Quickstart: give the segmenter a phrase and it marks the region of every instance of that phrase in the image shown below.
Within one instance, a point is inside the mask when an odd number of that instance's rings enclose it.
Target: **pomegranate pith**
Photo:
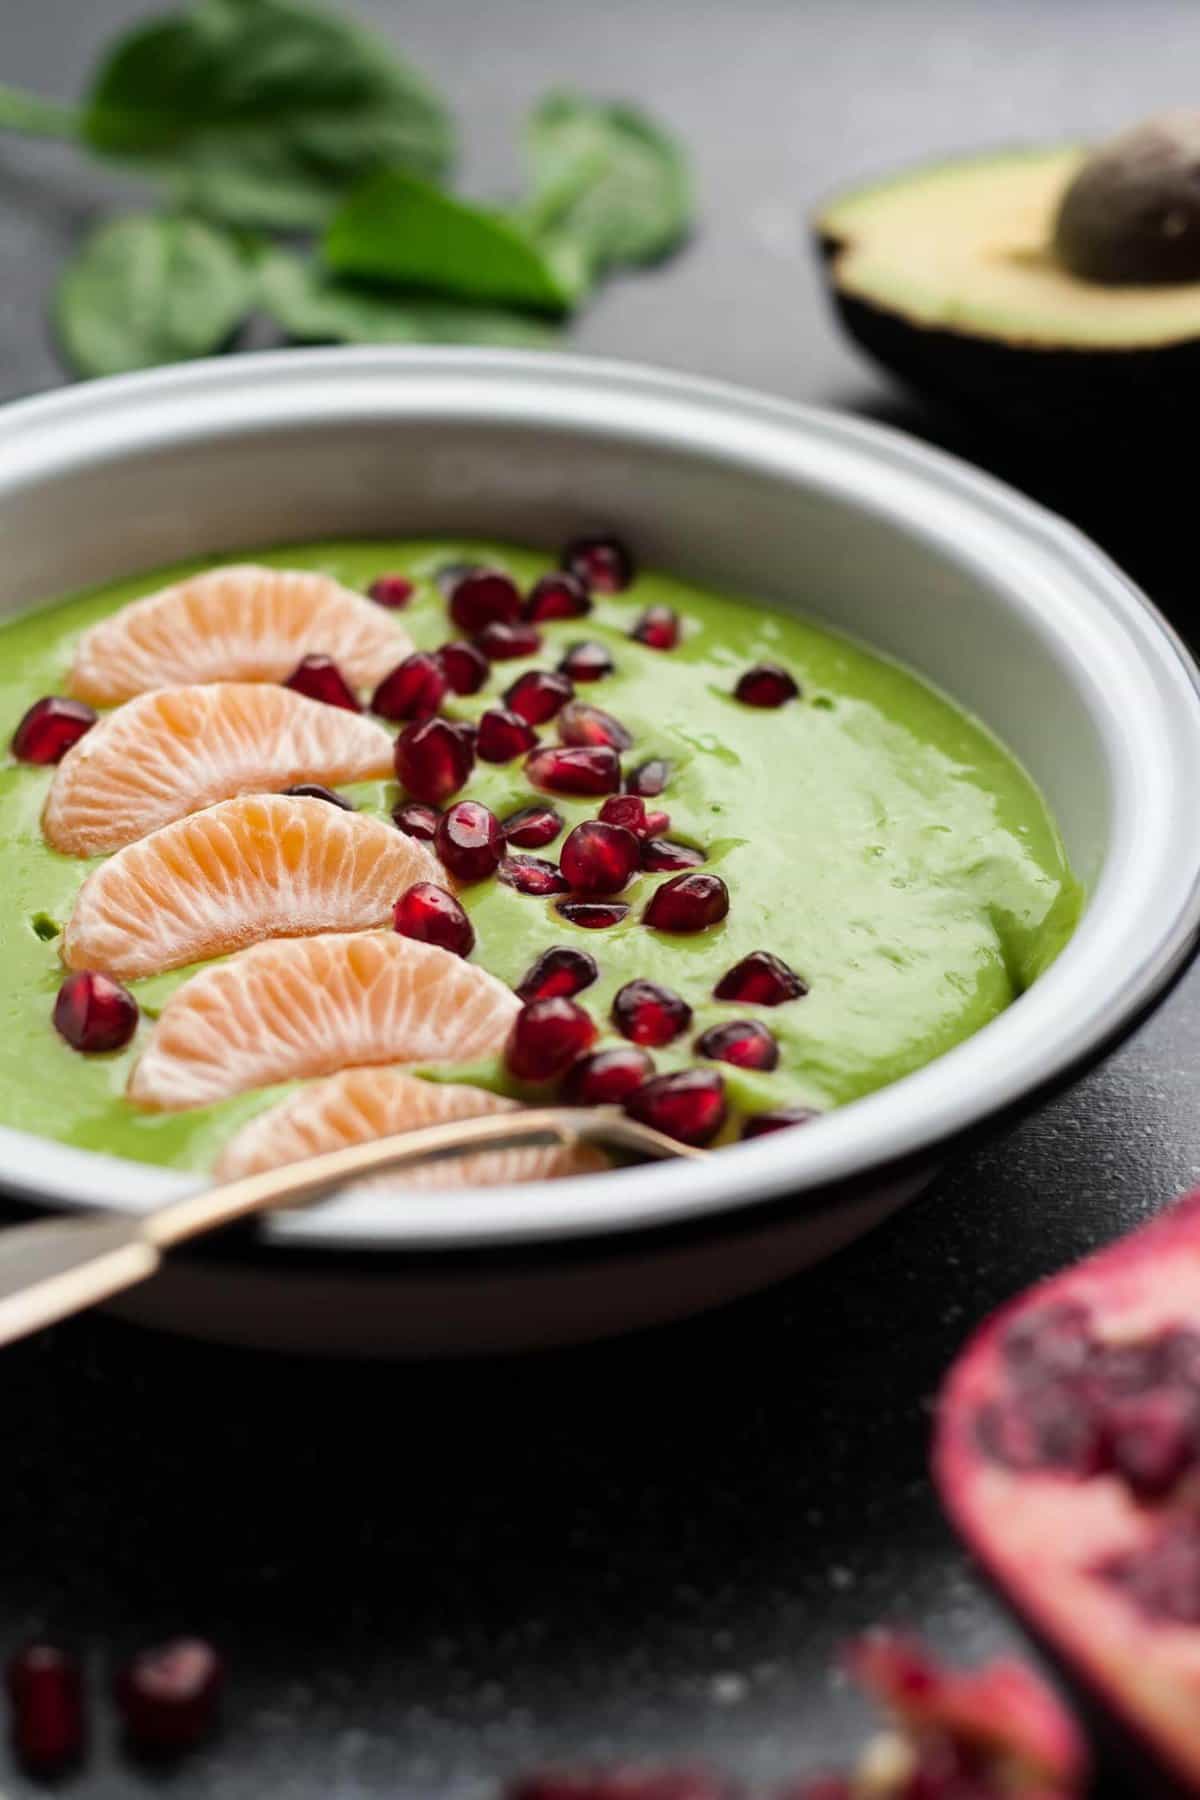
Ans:
[[[679,642],[681,627],[678,615],[668,605],[656,604],[647,608],[631,628],[630,637],[643,644],[658,651],[668,651],[674,649]]]
[[[750,953],[721,977],[714,989],[714,998],[745,1004],[779,1005],[807,994],[808,986],[782,959],[765,950]]]
[[[11,744],[12,753],[17,760],[41,766],[56,764],[70,748],[92,728],[99,717],[95,710],[81,701],[59,696],[47,696],[38,700],[25,712],[16,729]]]
[[[640,1045],[658,1047],[667,1045],[689,1028],[692,1020],[692,1009],[681,996],[669,988],[645,979],[635,979],[623,985],[615,995],[612,1006],[612,1020],[623,1036]]]
[[[734,690],[735,697],[744,704],[760,708],[777,708],[798,696],[800,691],[797,683],[787,670],[775,663],[763,662],[745,671],[739,679]]]
[[[446,695],[448,683],[442,664],[435,654],[419,651],[408,656],[384,677],[375,690],[370,703],[371,711],[395,723],[430,716],[437,713]]]
[[[440,814],[432,807],[416,801],[403,801],[396,806],[392,815],[395,823],[402,832],[421,841],[430,842],[434,839]]]
[[[490,665],[486,657],[473,644],[463,641],[451,641],[441,647],[436,654],[449,688],[458,695],[470,695],[480,690],[490,675]]]
[[[555,946],[546,950],[537,958],[514,991],[524,1001],[544,998],[571,997],[591,985],[598,979],[599,971],[596,961],[589,953],[566,946]]]
[[[634,738],[626,727],[610,714],[588,703],[576,700],[565,706],[559,716],[557,727],[559,738],[565,744],[582,746],[591,745],[607,745],[620,752],[630,749]]]
[[[435,846],[442,863],[457,880],[469,883],[481,880],[494,873],[504,853],[504,842],[499,823],[491,810],[477,801],[464,800],[450,807],[438,821],[435,836]]]
[[[634,769],[626,780],[625,792],[648,798],[655,798],[664,791],[670,776],[670,764],[662,758],[651,758]]]
[[[85,1744],[86,1726],[82,1672],[78,1660],[53,1645],[33,1643],[13,1656],[7,1666],[7,1685],[11,1710],[12,1745],[20,1762],[35,1775],[51,1776],[79,1759]]]
[[[480,719],[476,749],[480,760],[495,764],[507,763],[532,749],[537,744],[537,734],[525,718],[505,707],[492,707]]]
[[[555,809],[549,806],[535,804],[522,808],[501,822],[507,843],[521,849],[538,849],[547,846],[559,836],[563,828],[563,819]]]
[[[580,580],[589,591],[608,594],[624,591],[634,579],[635,567],[631,553],[621,540],[610,534],[593,533],[576,537],[565,546],[561,559],[563,568]]]
[[[582,1105],[621,1104],[632,1091],[654,1075],[654,1063],[645,1051],[631,1045],[603,1050],[582,1058],[568,1072],[563,1085],[563,1097],[568,1103]]]
[[[704,853],[695,847],[657,837],[649,837],[643,842],[641,854],[642,867],[648,872],[678,871],[701,866],[706,860]]]
[[[105,974],[94,971],[80,970],[68,976],[59,987],[53,1011],[53,1022],[57,1031],[74,1050],[89,1054],[112,1052],[125,1046],[136,1032],[139,1015],[137,1002],[125,987]]]
[[[285,796],[319,799],[340,809],[350,811],[356,810],[351,802],[343,795],[320,784],[312,783],[300,783],[283,790]]]
[[[311,654],[302,658],[283,685],[311,699],[346,710],[358,713],[363,710],[360,702],[333,659],[325,654]]]
[[[587,900],[571,898],[558,901],[555,907],[559,914],[570,923],[580,928],[592,930],[609,928],[621,923],[629,914],[629,907],[626,903],[610,900]]]
[[[587,683],[602,679],[613,673],[614,665],[612,656],[603,644],[593,641],[582,641],[570,645],[558,665],[559,671],[577,683]]]
[[[807,1124],[819,1116],[818,1110],[797,1104],[792,1107],[768,1110],[756,1114],[747,1119],[742,1128],[741,1137],[746,1140]]]
[[[562,1075],[576,1059],[587,1051],[596,1036],[596,1026],[588,1013],[572,999],[558,996],[528,1001],[514,1020],[505,1047],[505,1061],[510,1072],[519,1080],[541,1083]]]
[[[657,1076],[629,1094],[623,1104],[630,1116],[683,1143],[699,1147],[711,1142],[723,1125],[727,1112],[723,1077],[713,1069],[688,1069]]]
[[[657,888],[643,914],[644,923],[653,929],[688,934],[707,929],[723,920],[729,911],[729,894],[723,879],[712,874],[689,872],[674,876]]]
[[[556,672],[543,670],[528,670],[505,690],[503,698],[506,706],[533,725],[543,724],[555,716],[573,696],[573,686],[568,678]]]
[[[713,1026],[697,1039],[695,1047],[698,1054],[708,1059],[724,1062],[738,1067],[766,1071],[774,1069],[779,1063],[779,1046],[774,1036],[765,1026],[754,1020],[737,1020]]]
[[[449,597],[449,610],[454,623],[466,634],[476,634],[492,623],[516,621],[521,609],[521,598],[515,583],[503,571],[486,568],[469,568],[453,582]]]
[[[555,793],[598,796],[618,791],[620,784],[620,764],[616,751],[607,746],[585,747],[565,747],[547,746],[533,751],[526,759],[525,772],[533,786]]]
[[[396,775],[410,797],[432,806],[441,806],[465,785],[474,762],[474,753],[470,739],[447,720],[435,717],[417,722],[406,727],[397,738],[394,752]]]
[[[578,577],[566,571],[557,571],[543,577],[536,582],[525,603],[524,616],[534,623],[585,615],[591,610],[592,602],[586,587]]]
[[[541,646],[541,635],[533,625],[522,620],[511,622],[496,621],[486,626],[474,636],[472,641],[476,648],[491,662],[517,659],[535,654]]]
[[[536,897],[542,897],[569,892],[570,885],[553,862],[528,854],[507,855],[501,862],[496,872],[500,881],[524,894]]]
[[[583,822],[573,829],[564,842],[560,858],[562,872],[571,887],[585,894],[614,894],[626,886],[639,866],[639,842],[633,833],[621,826],[595,820]]]
[[[458,899],[439,885],[431,882],[420,882],[407,889],[396,901],[393,917],[394,928],[400,935],[437,946],[453,954],[467,957],[474,946],[475,934],[469,918]]]
[[[405,576],[397,573],[385,573],[374,580],[367,590],[369,597],[381,605],[391,609],[401,609],[407,605],[415,591],[415,584]]]
[[[129,1739],[144,1752],[176,1753],[192,1748],[209,1735],[215,1726],[224,1680],[223,1662],[213,1647],[201,1639],[179,1639],[137,1654],[120,1672],[114,1688]]]

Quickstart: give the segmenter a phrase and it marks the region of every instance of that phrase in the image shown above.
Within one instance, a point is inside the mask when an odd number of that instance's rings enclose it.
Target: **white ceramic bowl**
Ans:
[[[196,554],[329,536],[449,532],[557,545],[579,527],[603,522],[631,540],[643,562],[822,618],[912,665],[985,720],[1023,760],[1045,791],[1090,896],[1078,933],[1052,969],[1002,1017],[922,1071],[809,1127],[726,1150],[705,1163],[661,1164],[541,1187],[344,1199],[267,1222],[258,1236],[182,1258],[130,1304],[158,1324],[277,1346],[381,1353],[491,1348],[586,1337],[684,1313],[778,1279],[851,1239],[910,1194],[957,1142],[1060,1085],[1142,1017],[1188,960],[1200,920],[1200,836],[1194,828],[1200,709],[1196,668],[1162,618],[1099,551],[1064,523],[960,463],[883,429],[714,385],[617,364],[528,354],[403,349],[288,353],[222,360],[89,385],[8,407],[0,436],[0,609],[14,612],[75,587]],[[0,1129],[0,1162],[9,1191],[40,1202],[141,1207],[185,1185],[181,1177]]]

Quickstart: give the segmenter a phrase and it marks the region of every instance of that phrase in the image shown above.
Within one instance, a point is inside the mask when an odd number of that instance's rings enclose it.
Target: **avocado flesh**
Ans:
[[[923,328],[1043,350],[1122,351],[1159,348],[1200,338],[1200,283],[1109,287],[1076,277],[1056,262],[1049,250],[1059,201],[1086,154],[1080,147],[1067,147],[978,157],[912,171],[837,198],[815,221],[831,259],[830,275],[838,296],[889,312]]]

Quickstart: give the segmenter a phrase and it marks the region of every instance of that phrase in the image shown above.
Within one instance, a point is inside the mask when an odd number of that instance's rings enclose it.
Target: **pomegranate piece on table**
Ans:
[[[476,748],[480,760],[495,764],[507,763],[531,750],[537,743],[537,735],[530,723],[519,714],[505,707],[492,707],[480,718]]]
[[[491,662],[517,659],[535,654],[541,646],[541,635],[533,625],[523,620],[508,622],[498,620],[486,626],[472,638],[473,645]]]
[[[734,690],[735,697],[744,704],[761,708],[776,708],[799,696],[799,686],[787,670],[775,663],[763,662],[745,671],[739,679]]]
[[[394,755],[396,775],[411,798],[433,806],[441,806],[465,785],[475,760],[471,741],[448,720],[433,717],[407,726],[396,740]]]
[[[115,1694],[130,1741],[142,1752],[169,1754],[190,1750],[210,1735],[216,1724],[224,1680],[223,1662],[212,1646],[200,1639],[181,1639],[138,1653],[121,1669],[115,1684]]]
[[[77,1659],[50,1644],[30,1644],[11,1658],[6,1671],[12,1744],[17,1758],[30,1773],[50,1778],[79,1760],[86,1744],[86,1722],[82,1671]]]
[[[630,1044],[600,1051],[579,1059],[568,1072],[563,1085],[562,1096],[569,1104],[621,1104],[630,1093],[654,1075],[654,1064],[647,1052]]]
[[[630,552],[620,539],[608,534],[593,533],[576,537],[566,545],[560,559],[564,569],[577,578],[589,592],[609,594],[620,592],[629,587],[635,576],[635,564]]]
[[[282,790],[285,797],[311,798],[319,799],[346,811],[355,811],[353,804],[343,795],[323,785],[309,782],[297,784]]]
[[[760,950],[750,953],[722,976],[713,990],[715,998],[744,1004],[779,1005],[807,994],[808,986],[782,959],[769,952]]]
[[[592,603],[587,587],[577,576],[566,571],[557,571],[543,577],[536,582],[525,602],[523,613],[525,618],[535,623],[585,615],[591,610]]]
[[[627,917],[630,910],[628,904],[613,900],[590,900],[571,898],[556,902],[556,911],[570,923],[584,929],[606,929],[619,924]]]
[[[574,700],[564,707],[558,718],[557,729],[560,740],[567,745],[607,745],[620,753],[633,745],[633,736],[624,725],[607,712],[586,702]]]
[[[475,934],[469,918],[458,899],[439,885],[431,882],[413,884],[397,901],[394,911],[394,928],[400,935],[431,944],[462,957],[468,956],[474,946]]]
[[[505,690],[503,697],[505,705],[532,725],[542,724],[554,717],[573,696],[573,685],[567,677],[554,671],[530,670],[522,675]]]
[[[560,857],[560,868],[570,886],[583,894],[613,894],[625,887],[638,869],[640,860],[640,843],[632,832],[619,825],[593,820],[584,822],[574,828],[564,842]]]
[[[110,1052],[124,1047],[135,1034],[139,1018],[138,1004],[130,992],[117,981],[98,971],[80,970],[66,977],[59,989],[53,1011],[53,1025],[72,1049],[89,1054]]]
[[[776,1038],[764,1025],[754,1020],[735,1020],[713,1026],[698,1038],[695,1045],[696,1052],[707,1059],[721,1061],[738,1067],[763,1071],[772,1070],[778,1066],[780,1052]]]
[[[468,695],[477,692],[486,682],[490,673],[490,665],[483,653],[472,644],[464,641],[451,641],[440,648],[436,654],[449,688],[458,695]]]
[[[606,746],[582,747],[563,747],[549,746],[534,751],[526,758],[525,771],[533,786],[556,793],[598,796],[618,792],[621,778],[620,764],[616,751]]]
[[[43,766],[58,763],[66,752],[95,725],[99,716],[92,707],[81,701],[59,696],[46,696],[35,702],[24,714],[17,727],[11,742],[12,753],[17,760]]]
[[[521,597],[513,580],[500,570],[468,567],[452,584],[449,595],[449,608],[452,619],[462,632],[474,635],[495,622],[510,623],[518,618],[521,610]]]
[[[695,1068],[657,1076],[631,1092],[623,1104],[631,1117],[690,1146],[701,1147],[711,1142],[723,1125],[727,1111],[723,1078],[714,1070]]]
[[[430,842],[434,839],[440,815],[436,809],[418,801],[402,801],[393,810],[393,821],[402,832],[421,841]]]
[[[612,1006],[613,1022],[622,1035],[640,1046],[664,1047],[687,1030],[692,1020],[692,1009],[680,995],[663,985],[644,979],[635,979],[623,985],[615,995]]]
[[[387,674],[375,689],[370,704],[370,711],[394,723],[431,716],[437,713],[446,695],[448,683],[442,663],[434,653],[418,651],[409,655]]]
[[[522,849],[535,849],[542,848],[554,841],[562,832],[564,822],[560,814],[552,807],[545,805],[530,805],[519,810],[502,821],[502,828],[507,842]]]
[[[569,646],[558,665],[559,671],[577,683],[586,683],[602,679],[613,673],[614,665],[611,654],[603,644],[593,641],[581,641]]]
[[[360,702],[336,663],[330,656],[322,654],[311,654],[304,656],[282,685],[316,701],[357,713],[363,710]]]
[[[524,894],[540,897],[570,892],[570,885],[553,861],[522,853],[504,856],[496,871],[498,880]]]
[[[676,647],[680,639],[681,625],[678,614],[667,605],[655,604],[645,610],[630,630],[630,637],[646,646],[659,651],[669,651]]]
[[[571,997],[591,985],[598,979],[599,971],[596,961],[589,953],[566,946],[554,946],[543,952],[536,960],[514,991],[524,1002],[542,998]]]
[[[409,578],[397,573],[385,573],[376,578],[367,589],[368,596],[379,604],[391,609],[401,609],[409,603],[415,591],[415,585]]]
[[[487,807],[478,802],[467,800],[452,805],[438,820],[434,842],[437,853],[446,869],[458,880],[467,883],[480,881],[494,873],[504,853],[504,840],[498,820]]]
[[[654,929],[675,933],[695,933],[709,928],[723,919],[729,912],[729,893],[721,877],[710,874],[689,872],[674,876],[657,888],[643,914],[644,923]]]
[[[572,999],[557,996],[528,1001],[514,1020],[504,1050],[505,1061],[510,1073],[520,1080],[536,1083],[552,1080],[564,1074],[571,1064],[589,1049],[597,1034],[595,1023],[587,1012]]]

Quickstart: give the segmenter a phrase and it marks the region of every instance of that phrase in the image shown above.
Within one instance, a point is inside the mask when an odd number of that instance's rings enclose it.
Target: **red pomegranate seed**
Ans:
[[[779,665],[765,661],[745,671],[739,679],[734,690],[735,697],[745,704],[760,708],[776,708],[799,696],[800,688],[790,673]]]
[[[557,793],[598,796],[618,792],[620,785],[620,764],[616,751],[606,746],[589,747],[547,747],[533,751],[526,759],[525,774],[535,787]]]
[[[634,979],[620,988],[614,998],[612,1008],[613,1022],[622,1035],[641,1046],[661,1047],[670,1043],[691,1025],[692,1009],[682,997],[669,988],[645,979]]]
[[[635,570],[633,558],[625,545],[613,535],[593,533],[576,537],[567,544],[560,559],[564,569],[581,581],[590,592],[615,593],[628,588],[634,578]]]
[[[500,570],[488,568],[468,568],[453,585],[449,598],[449,608],[452,619],[462,632],[474,635],[494,622],[511,622],[518,618],[521,608],[520,594],[513,580]]]
[[[572,697],[574,687],[567,677],[554,672],[534,669],[523,674],[505,690],[503,697],[505,705],[533,725],[543,724],[553,717]]]
[[[467,695],[477,692],[489,678],[490,666],[486,657],[471,642],[453,641],[442,646],[436,654],[448,687],[456,694]]]
[[[284,797],[301,797],[318,799],[344,810],[352,811],[356,810],[351,802],[343,795],[320,784],[312,783],[300,783],[283,790]]]
[[[570,1104],[620,1104],[633,1089],[641,1085],[655,1074],[653,1061],[645,1051],[632,1046],[599,1051],[583,1058],[570,1069],[565,1079],[561,1096]]]
[[[517,659],[535,654],[541,646],[541,635],[534,626],[524,621],[509,623],[497,621],[476,634],[472,641],[476,648],[491,662]]]
[[[586,929],[605,929],[621,923],[629,913],[629,905],[615,901],[590,901],[575,899],[565,899],[556,903],[556,911],[572,925]]]
[[[613,659],[604,645],[594,641],[581,641],[569,646],[558,666],[560,672],[568,676],[575,682],[585,683],[601,679],[611,674],[614,668]]]
[[[497,870],[497,878],[503,883],[526,895],[542,897],[569,892],[570,886],[555,864],[546,859],[526,854],[505,856]]]
[[[34,1774],[49,1775],[65,1768],[80,1757],[86,1740],[82,1672],[76,1660],[54,1646],[34,1643],[16,1654],[7,1665],[7,1683],[11,1706],[12,1741],[18,1760]]]
[[[641,850],[642,867],[649,872],[675,871],[698,867],[706,861],[704,853],[694,847],[656,837],[645,839]]]
[[[116,1684],[116,1696],[129,1738],[141,1750],[164,1753],[184,1751],[202,1741],[214,1728],[224,1681],[223,1663],[214,1648],[203,1640],[183,1638],[140,1652],[120,1671]]]
[[[640,838],[646,837],[647,829],[647,816],[644,802],[640,797],[627,795],[613,795],[605,800],[597,816],[606,823],[621,826]]]
[[[656,797],[664,791],[670,775],[670,765],[663,759],[655,758],[647,761],[632,771],[625,784],[625,792],[648,798]]]
[[[433,653],[418,651],[408,656],[383,678],[375,690],[370,703],[371,711],[390,721],[397,722],[430,716],[437,713],[446,695],[448,682],[440,660]]]
[[[599,971],[596,961],[589,953],[565,946],[555,946],[546,950],[537,958],[514,991],[522,1001],[558,997],[571,997],[591,985],[598,979]]]
[[[776,1038],[764,1025],[754,1020],[738,1020],[714,1025],[696,1040],[695,1049],[699,1055],[708,1059],[728,1063],[738,1067],[766,1071],[774,1069],[779,1062],[779,1047]]]
[[[398,828],[405,834],[425,842],[433,842],[440,815],[437,810],[420,802],[405,801],[398,804],[393,811],[393,819]]]
[[[569,998],[553,997],[527,1002],[515,1019],[505,1046],[505,1060],[510,1073],[521,1080],[533,1082],[548,1081],[560,1075],[589,1048],[597,1035],[595,1023],[586,1011]]]
[[[118,1050],[130,1041],[137,1027],[139,1014],[137,1002],[125,987],[103,973],[82,970],[69,975],[59,987],[52,1015],[55,1029],[74,1050],[90,1054]]]
[[[447,720],[435,717],[411,724],[402,731],[396,741],[394,756],[397,776],[411,798],[439,807],[463,787],[471,772],[475,754],[470,739]]]
[[[584,746],[589,745],[608,745],[619,752],[629,749],[633,742],[632,733],[610,714],[585,702],[573,701],[561,711],[558,721],[558,735],[564,744]]]
[[[592,602],[587,588],[578,577],[564,571],[556,571],[538,580],[527,598],[523,611],[526,619],[536,623],[558,619],[585,615],[591,610]]]
[[[80,701],[58,696],[46,696],[34,703],[24,714],[17,727],[11,742],[12,753],[18,760],[37,765],[55,764],[96,723],[98,715],[94,709]]]
[[[782,959],[766,951],[756,951],[747,955],[721,978],[714,989],[714,998],[743,1004],[778,1005],[807,994],[808,986]]]
[[[670,607],[656,603],[645,610],[630,631],[631,638],[659,651],[669,651],[677,646],[680,635],[680,618]]]
[[[454,561],[440,565],[434,573],[434,581],[442,595],[449,601],[458,585],[467,577],[477,572],[478,565],[462,561]]]
[[[654,929],[677,933],[692,933],[704,930],[724,919],[730,909],[728,889],[721,878],[711,874],[687,872],[672,877],[656,889],[643,914],[644,923]]]
[[[388,608],[399,609],[407,606],[415,590],[415,584],[408,578],[397,573],[386,573],[374,579],[367,591],[370,598]]]
[[[537,734],[527,720],[507,708],[497,707],[484,712],[480,721],[477,748],[480,759],[490,763],[506,763],[531,750],[537,743]]]
[[[799,1105],[786,1108],[774,1109],[756,1114],[747,1119],[742,1128],[741,1137],[745,1140],[806,1124],[820,1116],[818,1110]]]
[[[438,947],[465,958],[474,947],[475,933],[467,914],[458,899],[444,888],[432,882],[420,882],[409,888],[396,902],[393,915],[394,929],[401,935]]]
[[[654,1078],[628,1095],[624,1104],[626,1112],[633,1118],[686,1144],[700,1146],[709,1142],[719,1131],[726,1117],[724,1078],[712,1069],[687,1069]]]
[[[283,685],[311,699],[349,711],[362,712],[362,706],[333,659],[323,653],[304,656]]]
[[[504,853],[504,842],[499,822],[489,808],[476,801],[464,800],[450,807],[439,820],[436,827],[435,846],[442,863],[458,881],[469,883],[479,881],[494,873]]]
[[[661,811],[653,811],[646,814],[646,830],[645,835],[649,837],[660,838],[669,830],[671,821],[669,813]]]
[[[507,843],[522,849],[540,849],[554,841],[563,829],[562,816],[550,806],[533,805],[521,809],[501,822]]]
[[[560,857],[562,873],[572,888],[587,894],[612,894],[625,887],[639,866],[639,842],[632,832],[619,825],[594,820],[584,822],[573,829],[565,840]]]

